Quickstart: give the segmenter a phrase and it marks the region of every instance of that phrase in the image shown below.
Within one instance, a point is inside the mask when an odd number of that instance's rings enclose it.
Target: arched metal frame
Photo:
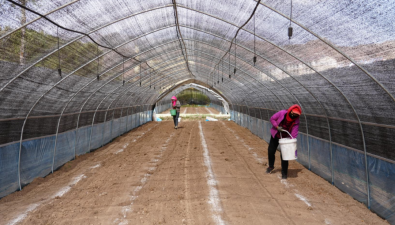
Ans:
[[[309,68],[318,74],[330,83],[336,90],[340,92],[347,102],[351,107],[358,121],[361,131],[362,136],[365,155],[365,161],[367,181],[367,190],[369,196],[369,177],[367,169],[366,145],[365,143],[364,134],[361,121],[355,109],[351,103],[341,90],[333,83],[330,80],[323,76],[315,70],[308,64],[299,59],[287,51],[276,45],[272,43],[275,46],[301,62]],[[359,64],[354,61],[348,56],[335,47],[333,45],[294,20],[291,20],[296,24],[302,28],[322,41],[330,47],[349,60],[360,69],[382,88],[395,102],[395,99],[385,87],[373,76],[364,69]],[[18,75],[12,79],[5,85],[0,89],[0,92],[17,78],[33,66],[45,59],[45,57],[38,61],[27,68]],[[209,16],[220,20],[232,25],[234,25],[228,21],[224,20],[200,11],[196,10],[177,4],[175,4],[176,6],[195,11]],[[269,6],[264,3],[260,4],[268,8],[274,12],[288,19],[288,17],[280,12]],[[167,5],[157,8],[148,10],[131,15],[127,17],[127,18],[150,11],[161,8],[169,7],[172,5]],[[25,123],[29,115],[34,108],[38,102],[43,97],[40,97],[38,101],[33,105],[25,119],[22,129],[22,134]],[[50,12],[45,15],[47,15],[68,6],[69,5],[77,1],[73,1]],[[107,26],[122,20],[126,18],[123,18],[118,20],[114,21],[110,24],[106,25]],[[303,86],[303,85],[292,76],[290,74],[286,73],[296,81]],[[103,26],[89,33],[92,33],[103,28]],[[275,80],[284,88],[285,88],[276,78]],[[270,42],[266,40],[261,37],[257,36],[257,37],[270,43]],[[40,19],[39,18],[29,22],[32,23]],[[28,23],[17,29],[17,30],[28,25]],[[306,90],[314,97],[315,97],[307,88]],[[368,204],[370,208],[370,198],[368,198]],[[329,123],[328,116],[326,115],[328,125],[329,127]],[[73,40],[73,42],[83,37],[83,36]],[[47,55],[47,57],[57,51],[57,50]],[[52,88],[43,94],[44,95],[49,92]],[[243,28],[244,31],[251,33],[247,30]],[[322,108],[321,102],[316,99],[320,104]],[[332,178],[333,176],[333,166],[332,168]],[[0,39],[5,37],[3,35]],[[275,66],[279,69],[281,67]],[[54,85],[55,87],[59,82]],[[21,137],[21,144],[22,142],[22,136]],[[66,46],[65,44],[62,48]],[[264,73],[268,76],[270,75]],[[297,98],[294,96],[295,100]],[[15,30],[11,32],[15,32]],[[10,34],[6,34],[6,36]],[[213,68],[215,69],[215,65]],[[63,109],[62,115],[64,111]],[[281,71],[285,72],[284,70]],[[330,133],[330,126],[329,131]],[[307,118],[306,121],[307,124]]]

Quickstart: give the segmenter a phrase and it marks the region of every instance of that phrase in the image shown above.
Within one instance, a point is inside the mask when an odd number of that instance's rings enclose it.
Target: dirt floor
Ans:
[[[290,161],[289,176],[287,180],[280,180],[279,154],[277,155],[274,174],[265,174],[268,144],[246,129],[230,121],[207,122],[203,121],[182,121],[176,131],[170,121],[148,123],[116,139],[107,145],[66,164],[52,175],[34,181],[20,192],[14,193],[0,200],[0,224],[234,224],[388,224],[360,203],[294,161]]]
[[[220,114],[220,112],[214,108],[210,107],[199,106],[195,107],[184,107],[182,106],[180,110],[180,114]],[[167,110],[160,113],[162,114],[170,114],[170,109]]]

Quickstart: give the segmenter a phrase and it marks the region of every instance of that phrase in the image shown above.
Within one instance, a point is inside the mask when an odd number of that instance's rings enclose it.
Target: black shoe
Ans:
[[[271,174],[274,169],[274,167],[268,167],[266,171],[267,174]]]
[[[283,174],[282,175],[282,179],[287,179],[287,175]]]

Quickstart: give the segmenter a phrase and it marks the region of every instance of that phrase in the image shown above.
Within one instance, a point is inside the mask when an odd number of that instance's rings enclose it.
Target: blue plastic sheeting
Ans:
[[[126,117],[122,117],[121,120],[121,124],[120,128],[121,134],[126,133],[127,131],[127,121],[128,117],[124,116]]]
[[[132,128],[133,130],[136,126],[136,114],[132,114]]]
[[[297,161],[301,164],[307,168],[309,168],[309,160],[308,145],[307,140],[308,140],[306,135],[299,132],[298,136],[297,137]]]
[[[334,183],[338,188],[351,196],[359,201],[365,203],[367,206],[366,174],[365,171],[365,159],[364,154],[359,152],[347,149],[334,144],[332,144],[333,155],[334,175]]]
[[[15,191],[19,188],[18,179],[18,167],[19,149],[20,143],[15,143],[1,147],[0,148],[0,166],[1,170],[0,177],[0,198],[1,198]]]
[[[129,130],[133,129],[132,124],[132,115],[129,115],[127,118],[127,131],[131,131]]]
[[[246,128],[248,128],[248,117],[250,116],[243,114],[242,113],[242,118],[243,118],[242,122],[242,126]]]
[[[258,135],[257,128],[257,118],[253,117],[250,117],[250,128],[253,134],[256,134],[254,135],[258,136],[257,133]]]
[[[112,121],[107,121],[104,125],[104,130],[102,136],[103,134],[102,143],[101,145],[104,145],[112,140],[111,135],[111,133]]]
[[[76,134],[76,141],[77,139],[76,146],[76,155],[81,155],[86,153],[90,151],[89,146],[89,138],[91,130],[91,126],[87,126],[85,127],[84,127],[77,129]]]
[[[331,164],[331,158],[330,147],[329,143],[316,138],[310,137],[309,136],[310,153],[311,167],[311,171],[312,171],[322,177],[326,180],[330,182],[332,182]]]
[[[104,124],[102,123],[98,124],[94,124],[92,128],[92,133],[90,143],[90,150],[100,148],[102,143],[102,138]]]
[[[148,121],[152,121],[153,113],[153,111],[149,111],[149,116]]]
[[[371,210],[387,220],[391,224],[395,224],[395,168],[395,164],[390,163],[373,157],[368,156],[368,166],[370,177],[371,208]]]
[[[257,118],[256,121],[257,122],[256,126],[256,130],[257,134],[256,135],[262,139],[263,137],[263,130],[261,129],[262,127],[262,120]]]
[[[75,133],[75,130],[71,131],[70,131],[58,134],[55,156],[54,161],[54,170],[55,170],[67,162],[73,159],[75,155],[74,154]]]
[[[114,119],[112,124],[111,139],[113,139],[119,136],[119,119]]]
[[[266,121],[264,121],[264,137],[263,139],[267,142],[269,143],[271,138],[271,135],[270,130],[272,126],[272,124],[270,122]]]
[[[46,137],[38,139],[30,140],[22,142],[22,146],[20,166],[21,178],[21,185],[24,186],[31,182],[34,179],[38,177],[43,177],[50,173],[52,169],[53,156],[55,141],[55,136]]]

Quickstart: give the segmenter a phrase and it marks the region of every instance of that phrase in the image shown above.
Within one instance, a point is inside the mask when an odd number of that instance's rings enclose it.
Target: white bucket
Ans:
[[[282,159],[287,161],[290,160],[296,160],[297,158],[297,140],[296,138],[292,139],[288,138],[283,138],[279,140],[280,150],[281,148]]]
[[[297,142],[296,138],[283,138],[282,139],[281,132],[280,131],[280,135],[281,139],[277,142],[281,144],[280,145],[281,154],[284,160],[288,161],[289,160],[294,160],[298,158],[298,153],[296,149],[298,145],[297,146]],[[292,135],[287,131],[283,131],[288,133],[290,137],[292,137]]]

